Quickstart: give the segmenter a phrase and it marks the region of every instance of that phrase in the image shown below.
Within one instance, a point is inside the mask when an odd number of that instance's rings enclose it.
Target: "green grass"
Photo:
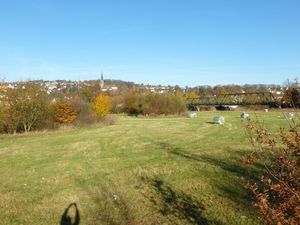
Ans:
[[[239,112],[201,112],[196,119],[182,118],[145,118],[119,117],[116,125],[15,136],[1,136],[0,141],[0,212],[1,224],[59,224],[65,209],[70,203],[76,202],[80,212],[80,224],[229,224],[259,224],[258,215],[252,204],[252,195],[243,188],[240,176],[255,176],[242,165],[241,159],[250,148],[244,127],[246,123],[239,118]],[[287,123],[281,113],[271,112],[269,113],[256,113],[258,119],[274,132],[278,131],[279,127],[286,127]],[[226,125],[214,125],[209,123],[214,115],[225,115]]]

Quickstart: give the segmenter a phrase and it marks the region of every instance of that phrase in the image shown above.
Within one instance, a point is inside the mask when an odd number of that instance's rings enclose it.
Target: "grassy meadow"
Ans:
[[[256,210],[252,206],[252,195],[242,187],[241,176],[254,177],[256,173],[245,168],[241,162],[242,157],[251,150],[244,127],[246,122],[240,119],[240,112],[199,112],[198,118],[140,118],[120,116],[115,125],[66,130],[13,136],[7,135],[0,136],[0,224],[40,224],[68,224],[61,221],[62,215],[70,203],[76,203],[79,210],[80,224],[117,224],[144,224],[148,225],[163,224],[215,224],[219,225],[260,224]],[[249,115],[257,118],[274,132],[278,131],[279,127],[288,127],[282,112],[254,112]],[[215,125],[210,123],[214,115],[223,115],[226,121],[225,125]],[[69,214],[74,214],[73,207]]]

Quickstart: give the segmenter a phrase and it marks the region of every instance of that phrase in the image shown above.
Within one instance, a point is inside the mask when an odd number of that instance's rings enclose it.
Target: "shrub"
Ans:
[[[62,101],[57,102],[54,107],[54,117],[55,121],[59,122],[60,123],[67,123],[65,124],[71,123],[76,119],[77,115],[76,111],[74,109],[70,103],[62,100]]]
[[[120,113],[124,112],[124,109],[125,95],[116,95],[111,98],[112,102],[112,112],[115,113]]]
[[[259,182],[248,181],[247,187],[252,190],[256,197],[258,207],[264,223],[269,225],[274,224],[282,225],[285,224],[295,225],[300,224],[300,141],[300,125],[295,125],[287,132],[282,129],[280,131],[279,137],[272,137],[266,129],[250,121],[247,126],[247,128],[251,142],[254,147],[254,151],[248,156],[245,162],[249,165],[253,165],[255,163],[259,163],[263,165],[263,173]],[[277,139],[281,140],[281,143],[276,144]]]
[[[145,94],[138,93],[133,94],[129,94],[125,101],[125,112],[131,115],[136,115],[141,114],[145,115],[149,114],[154,115],[159,115],[163,114],[165,115],[176,114],[180,114],[186,112],[186,106],[184,101],[182,97],[171,94],[161,94],[143,93]]]
[[[104,117],[101,122],[105,125],[113,125],[115,124],[117,119],[116,115],[109,115],[105,117]]]
[[[91,108],[91,104],[87,102],[79,96],[74,96],[70,101],[70,103],[75,111],[77,115],[76,120],[74,120],[73,124],[78,127],[84,126],[90,124],[92,124],[98,122],[98,118],[94,111]]]
[[[143,112],[142,105],[143,107],[143,98],[141,94],[133,93],[128,93],[125,99],[124,113],[125,112],[130,115],[135,115],[142,114]]]

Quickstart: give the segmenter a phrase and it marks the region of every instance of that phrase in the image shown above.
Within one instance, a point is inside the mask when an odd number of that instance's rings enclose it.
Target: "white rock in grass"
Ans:
[[[268,109],[264,109],[264,112],[268,112],[269,110]]]
[[[241,118],[246,119],[250,116],[249,115],[247,112],[243,112],[242,114],[241,112]]]
[[[213,123],[215,124],[219,124],[223,125],[225,122],[225,120],[223,116],[217,116],[213,118]]]

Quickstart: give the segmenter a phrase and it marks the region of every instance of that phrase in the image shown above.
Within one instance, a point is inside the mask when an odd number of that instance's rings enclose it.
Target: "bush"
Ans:
[[[249,165],[253,165],[255,163],[259,163],[263,165],[263,173],[259,182],[248,181],[247,187],[252,190],[256,197],[258,207],[264,223],[269,225],[274,224],[288,224],[295,225],[300,224],[300,141],[300,124],[294,126],[287,132],[282,129],[280,131],[279,137],[272,137],[266,129],[249,121],[247,128],[251,142],[254,147],[254,151],[248,156],[245,162]],[[282,143],[276,144],[277,139],[281,140]]]
[[[171,94],[163,94],[141,93],[135,93],[128,95],[125,101],[125,112],[131,115],[137,115],[141,114],[144,115],[158,115],[165,114],[163,115],[180,114],[186,112],[186,106],[184,101],[182,97]]]
[[[62,101],[57,102],[54,107],[54,117],[55,121],[56,121],[63,124],[67,124],[71,123],[76,119],[77,115],[76,111],[75,110],[70,103],[64,100],[60,100]]]
[[[87,102],[79,96],[74,96],[70,101],[70,103],[75,111],[77,115],[77,116],[73,123],[76,127],[80,127],[98,122],[99,120],[97,116],[93,110],[91,108],[91,104]]]
[[[117,119],[116,115],[109,115],[105,117],[101,120],[101,124],[102,123],[105,125],[113,125],[115,124]]]

